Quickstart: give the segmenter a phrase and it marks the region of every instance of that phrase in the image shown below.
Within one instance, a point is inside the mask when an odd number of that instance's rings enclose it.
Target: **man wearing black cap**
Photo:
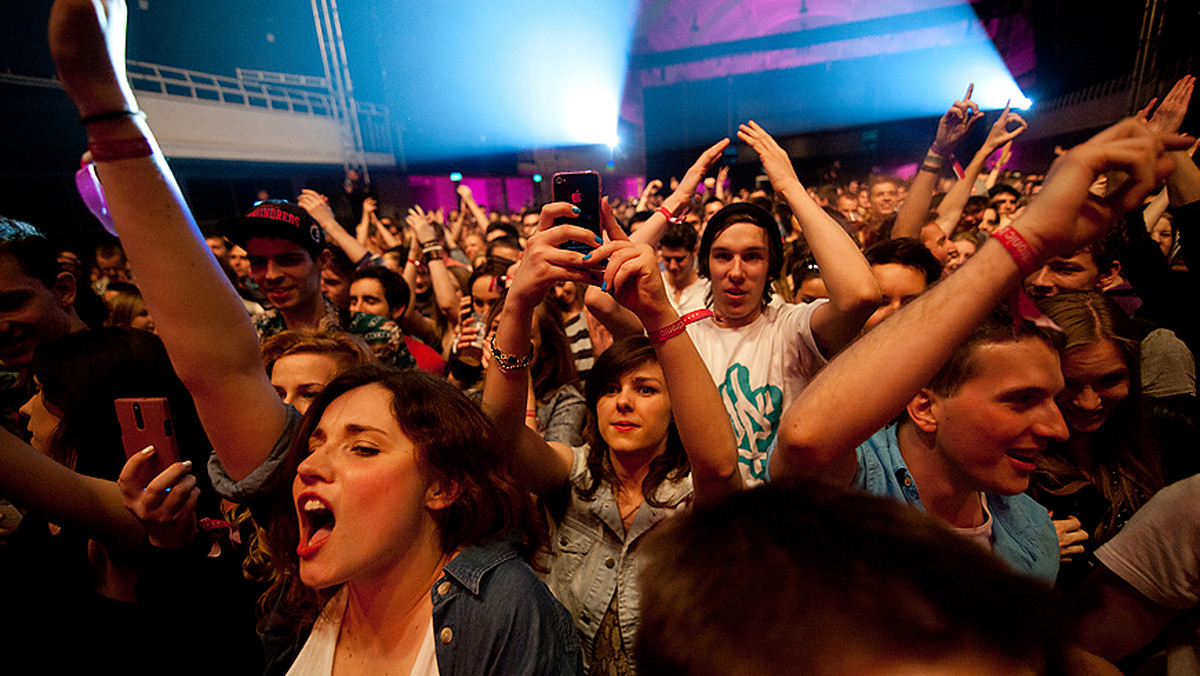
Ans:
[[[404,344],[400,329],[394,322],[375,315],[341,310],[321,295],[321,271],[329,262],[331,254],[325,248],[324,231],[302,207],[283,200],[266,200],[256,204],[248,215],[223,221],[220,226],[230,239],[246,250],[250,266],[250,276],[275,307],[256,323],[260,339],[291,329],[341,330],[364,338],[384,363],[405,367],[415,366],[415,362]]]
[[[711,304],[715,320],[692,323],[687,329],[721,392],[738,438],[740,470],[749,484],[763,481],[782,412],[825,362],[852,340],[880,303],[880,289],[870,268],[852,238],[814,202],[796,176],[787,153],[760,127],[753,122],[741,126],[739,138],[757,150],[777,196],[785,198],[801,225],[826,282],[830,299],[803,304],[771,304],[770,283],[780,276],[784,248],[779,227],[772,214],[750,203],[735,203],[718,211],[708,222],[699,246],[699,275],[711,280]]]

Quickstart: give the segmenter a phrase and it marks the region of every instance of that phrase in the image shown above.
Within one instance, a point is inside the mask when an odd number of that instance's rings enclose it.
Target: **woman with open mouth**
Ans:
[[[1039,306],[1065,333],[1066,344],[1061,356],[1065,387],[1055,399],[1071,434],[1067,442],[1051,444],[1038,458],[1029,493],[1050,510],[1058,532],[1062,559],[1057,585],[1067,591],[1076,588],[1096,564],[1092,553],[1121,529],[1131,516],[1163,485],[1158,450],[1149,443],[1140,398],[1140,346],[1123,311],[1099,293],[1062,293],[1039,302]]]
[[[274,609],[263,624],[270,673],[323,674],[339,673],[572,674],[580,670],[579,646],[567,614],[521,556],[535,548],[528,500],[507,475],[491,424],[457,389],[427,374],[365,366],[337,377],[310,406],[305,418],[281,400],[261,364],[256,332],[238,296],[201,236],[126,80],[124,66],[126,6],[121,0],[57,0],[50,15],[50,46],[62,84],[79,111],[112,217],[177,373],[192,395],[215,455],[213,482],[226,498],[249,503],[258,523],[266,525],[277,577],[266,607]]]
[[[690,506],[695,500],[712,501],[741,488],[734,434],[719,393],[684,327],[689,320],[707,320],[692,314],[681,320],[668,301],[654,251],[648,245],[631,243],[616,224],[606,202],[601,203],[609,241],[584,254],[559,247],[569,240],[595,247],[602,239],[592,232],[570,225],[553,225],[555,218],[571,215],[573,206],[563,203],[547,205],[510,286],[491,345],[493,355],[484,389],[484,406],[501,430],[511,431],[512,469],[522,486],[542,497],[557,527],[551,539],[548,585],[571,612],[583,645],[588,674],[633,673],[632,657],[639,612],[637,580],[642,538],[666,518]],[[530,331],[534,309],[558,281],[598,283],[602,275],[603,286],[622,307],[608,301],[607,319],[629,331],[596,359],[585,388],[591,420],[587,434],[588,444],[577,448],[542,440],[524,408],[529,387]]]

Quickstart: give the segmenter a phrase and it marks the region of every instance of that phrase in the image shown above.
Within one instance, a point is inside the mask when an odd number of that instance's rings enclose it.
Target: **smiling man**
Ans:
[[[1050,259],[1079,250],[1105,233],[1115,212],[1140,207],[1142,198],[1170,172],[1172,162],[1162,158],[1164,145],[1183,146],[1186,140],[1153,135],[1135,120],[1126,120],[1070,151],[1055,163],[1043,191],[1011,225],[997,231],[963,267],[880,324],[831,362],[787,410],[770,466],[772,478],[808,476],[894,498],[931,514],[956,531],[992,551],[1019,572],[1051,582],[1057,575],[1059,552],[1057,533],[1045,509],[1025,494],[1038,457],[1050,441],[1067,439],[1068,429],[1054,399],[1065,383],[1054,336],[1025,319],[1015,322],[993,310],[1011,290]],[[1123,191],[1104,200],[1089,198],[1088,189],[1098,175],[1115,166],[1135,174]]]
[[[245,249],[250,266],[250,276],[275,307],[255,325],[261,340],[288,329],[308,328],[326,331],[338,330],[362,337],[384,363],[406,368],[415,366],[415,361],[405,345],[401,331],[395,322],[372,314],[342,310],[322,295],[322,269],[328,265],[331,254],[325,248],[325,232],[302,207],[283,200],[266,200],[256,204],[247,216],[225,220],[219,225],[232,241]]]

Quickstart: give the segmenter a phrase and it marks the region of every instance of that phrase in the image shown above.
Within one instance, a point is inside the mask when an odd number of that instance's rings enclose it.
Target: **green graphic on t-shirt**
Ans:
[[[779,387],[768,384],[756,389],[751,386],[749,368],[736,362],[727,370],[724,382],[718,388],[728,412],[737,437],[739,453],[739,461],[750,466],[752,476],[765,480],[768,452],[774,441],[782,411],[783,393]]]

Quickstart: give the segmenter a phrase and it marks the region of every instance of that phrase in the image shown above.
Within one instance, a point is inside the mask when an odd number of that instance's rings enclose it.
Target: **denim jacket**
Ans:
[[[490,675],[558,675],[582,674],[581,648],[568,612],[518,554],[511,538],[499,535],[463,549],[444,567],[442,577],[431,587],[432,613],[438,669],[441,676]],[[270,458],[248,476],[237,483],[227,475],[214,453],[208,467],[215,486],[224,496],[251,504],[260,511],[283,494],[290,498],[290,483],[281,476],[286,467],[286,450],[301,418],[289,405],[289,422]],[[308,638],[310,627],[297,634],[271,613],[260,625],[267,661],[266,674],[285,673]]]
[[[615,592],[617,596],[620,635],[625,650],[632,657],[635,636],[640,617],[637,580],[639,568],[638,551],[641,537],[662,520],[689,506],[693,497],[691,474],[676,482],[667,481],[660,485],[655,497],[667,507],[655,507],[643,502],[639,507],[626,533],[611,486],[601,483],[591,500],[582,499],[575,489],[590,485],[590,473],[585,465],[588,447],[574,447],[573,488],[564,518],[558,525],[551,542],[553,556],[547,582],[555,595],[569,611],[582,638],[585,661],[590,657],[596,633]]]
[[[993,519],[993,552],[1018,572],[1052,584],[1057,576],[1060,557],[1056,531],[1045,509],[1026,494],[1005,496],[988,493],[985,498]],[[896,435],[897,425],[892,424],[876,433],[856,449],[858,465],[852,486],[873,494],[892,497],[924,510],[916,484],[901,455]]]

